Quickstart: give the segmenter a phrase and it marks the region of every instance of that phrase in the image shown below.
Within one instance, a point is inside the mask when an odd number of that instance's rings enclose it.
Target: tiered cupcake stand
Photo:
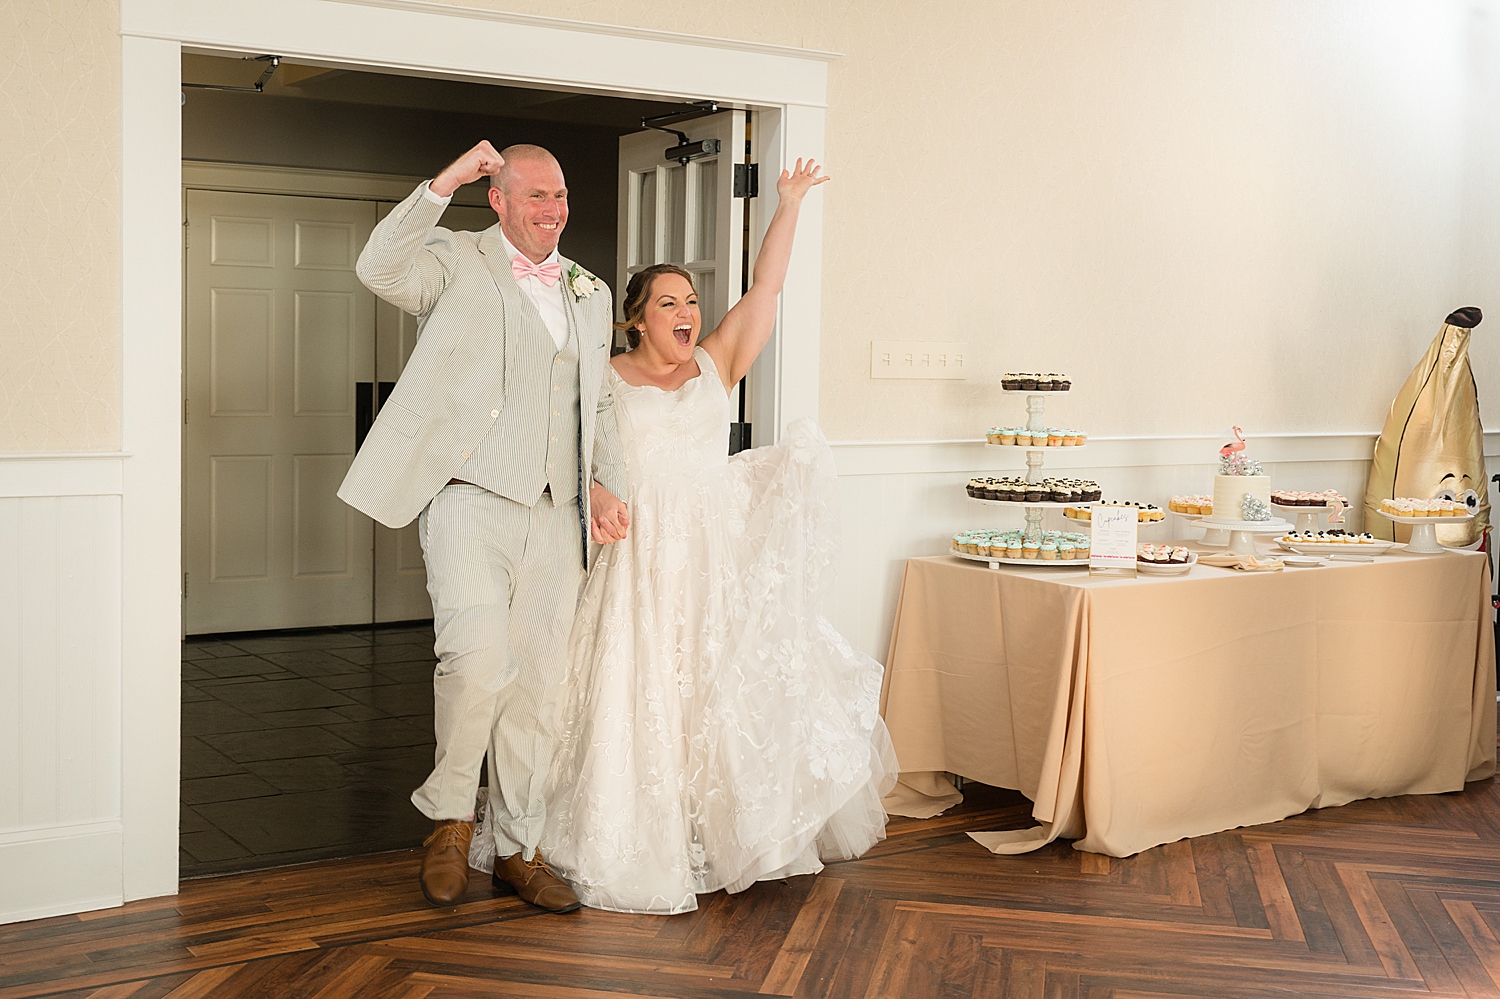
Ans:
[[[1090,506],[1090,502],[1038,502],[997,500],[970,497],[976,502],[997,506],[1024,508],[1025,516],[1024,538],[1029,541],[1040,542],[1044,535],[1043,520],[1046,509],[1062,510],[1071,507]],[[1086,443],[1063,448],[1046,446],[989,444],[985,447],[1005,451],[1026,450],[1027,482],[1041,482],[1046,451],[1075,450],[1086,447]],[[1009,395],[1023,395],[1027,397],[1028,431],[1046,433],[1047,427],[1044,414],[1046,397],[1050,395],[1064,395],[1069,390],[1045,391],[1003,389],[1003,393]],[[1088,560],[1052,560],[997,558],[955,553],[958,557],[991,563],[992,567],[998,564],[1020,564],[1053,568],[1088,568]]]

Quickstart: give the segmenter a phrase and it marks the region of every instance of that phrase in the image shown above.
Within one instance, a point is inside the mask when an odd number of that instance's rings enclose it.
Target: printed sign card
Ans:
[[[1138,508],[1133,506],[1106,506],[1096,505],[1091,508],[1091,535],[1090,574],[1113,573],[1135,575],[1137,563]]]

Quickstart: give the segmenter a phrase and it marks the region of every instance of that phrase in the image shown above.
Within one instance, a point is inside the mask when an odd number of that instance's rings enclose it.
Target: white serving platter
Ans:
[[[1286,551],[1310,555],[1354,554],[1379,555],[1395,547],[1401,547],[1395,543],[1378,539],[1372,543],[1351,542],[1347,543],[1287,542],[1283,536],[1274,540],[1278,547]]]
[[[956,551],[950,547],[950,555],[963,560],[988,563],[993,567],[1001,564],[1022,566],[1030,568],[1088,568],[1089,564],[1088,559],[1060,560],[1051,560],[985,556]]]
[[[1402,516],[1389,513],[1383,510],[1375,511],[1387,519],[1399,523],[1413,525],[1462,523],[1472,519],[1472,515],[1446,517],[1442,516],[1433,517],[1429,516],[1418,517],[1414,516]]]
[[[1055,445],[1045,444],[1041,445],[1029,444],[1025,445],[1015,444],[1008,445],[991,443],[986,440],[985,447],[1003,450],[1046,451],[1051,452],[1080,450],[1087,447],[1087,443],[1068,445]]]

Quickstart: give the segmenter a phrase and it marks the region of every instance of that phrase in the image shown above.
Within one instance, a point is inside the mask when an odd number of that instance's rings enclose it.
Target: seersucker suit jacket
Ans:
[[[342,500],[388,527],[399,528],[411,522],[458,471],[504,410],[507,388],[526,378],[547,379],[550,370],[518,371],[517,352],[506,330],[517,328],[522,309],[534,309],[515,282],[497,224],[484,232],[451,231],[436,225],[444,209],[423,196],[423,184],[376,226],[358,261],[356,274],[376,295],[419,318],[417,343],[388,400],[383,405],[337,494]],[[601,283],[592,294],[581,298],[565,287],[563,293],[569,320],[578,342],[580,391],[580,496],[587,551],[588,481],[596,481],[620,497],[625,494],[624,465],[616,428],[612,396],[602,375],[609,360],[613,314],[610,291]],[[516,429],[545,437],[548,424]],[[573,261],[560,257],[565,283]]]

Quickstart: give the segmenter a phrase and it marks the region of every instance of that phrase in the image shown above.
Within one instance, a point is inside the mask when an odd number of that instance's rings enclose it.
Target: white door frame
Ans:
[[[122,642],[122,896],[125,900],[176,893],[178,881],[178,795],[180,706],[181,342],[182,269],[180,59],[183,49],[279,55],[299,60],[465,80],[497,80],[645,97],[712,99],[762,109],[762,168],[769,182],[789,155],[822,158],[828,53],[403,0],[122,0],[122,242],[123,429]],[[803,205],[798,239],[782,298],[781,341],[774,356],[777,426],[817,413],[822,224],[821,193],[815,188]],[[769,219],[774,182],[762,184],[761,219]]]

